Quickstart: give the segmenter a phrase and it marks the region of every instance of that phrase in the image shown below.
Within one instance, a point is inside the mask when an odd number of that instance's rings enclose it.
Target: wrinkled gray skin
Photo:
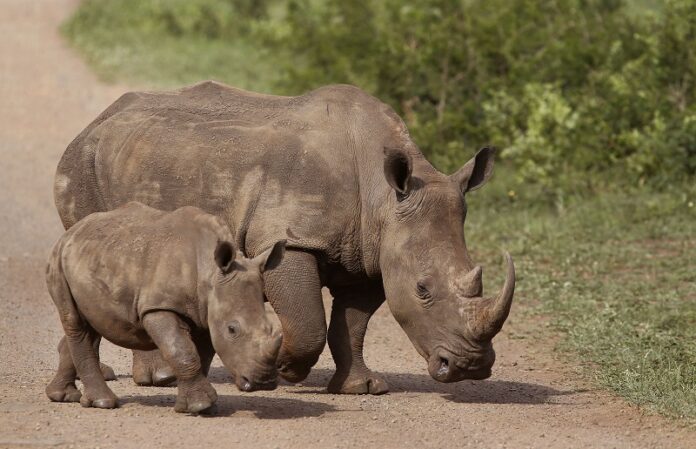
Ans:
[[[280,375],[293,382],[305,378],[328,340],[337,369],[327,388],[336,393],[384,393],[388,388],[384,379],[367,368],[363,360],[363,341],[369,318],[387,297],[390,309],[428,365],[431,377],[443,382],[489,377],[495,357],[491,342],[509,313],[514,287],[514,269],[509,255],[506,283],[500,293],[490,298],[482,298],[481,268],[474,265],[467,252],[463,232],[466,209],[465,194],[486,182],[492,173],[494,150],[486,147],[450,177],[434,169],[412,141],[402,120],[385,104],[354,87],[342,85],[326,86],[296,98],[255,94],[211,81],[172,92],[126,93],[87,127],[68,147],[57,169],[54,197],[65,228],[91,212],[110,209],[134,199],[164,210],[192,204],[225,220],[241,250],[251,257],[278,240],[288,238],[288,250],[281,266],[264,276],[266,295],[280,318],[284,339],[278,362]],[[169,380],[166,368],[150,359],[134,358],[135,379]],[[328,286],[334,298],[330,325],[327,332],[320,287]]]
[[[54,247],[47,268],[48,289],[58,309],[65,334],[59,345],[60,362],[56,375],[45,391],[52,401],[79,402],[85,407],[115,408],[119,402],[107,385],[100,369],[97,345],[101,336],[118,345],[132,349],[149,350],[158,349],[177,377],[179,392],[175,406],[175,411],[196,413],[209,409],[218,397],[206,377],[213,355],[217,352],[241,390],[274,389],[277,384],[276,360],[282,336],[274,330],[265,313],[262,274],[278,265],[282,259],[285,242],[280,241],[250,261],[235,251],[227,226],[218,218],[193,207],[185,207],[172,212],[161,212],[134,201],[109,212],[95,213],[80,221],[63,235]],[[84,395],[74,385],[78,374],[84,385]]]

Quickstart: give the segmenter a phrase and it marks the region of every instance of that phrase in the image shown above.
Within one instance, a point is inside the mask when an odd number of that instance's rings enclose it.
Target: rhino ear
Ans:
[[[216,248],[215,247],[214,257],[217,265],[223,274],[227,274],[232,270],[232,266],[235,259],[235,255],[236,251],[234,246],[231,242],[227,241],[218,241]]]
[[[491,146],[487,146],[478,151],[476,155],[471,159],[455,173],[450,177],[460,185],[462,193],[474,190],[485,184],[492,175],[496,148]]]
[[[407,193],[412,172],[412,160],[410,156],[405,150],[384,147],[384,152],[385,156],[384,163],[384,171],[385,177],[389,185],[399,194],[404,195]]]
[[[258,266],[261,273],[276,268],[282,260],[285,252],[286,240],[282,240],[277,242],[271,247],[253,259]]]

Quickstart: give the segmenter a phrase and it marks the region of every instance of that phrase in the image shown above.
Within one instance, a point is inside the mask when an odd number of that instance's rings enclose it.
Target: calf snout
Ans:
[[[277,377],[269,380],[260,380],[256,381],[252,380],[245,376],[240,376],[237,385],[240,390],[245,392],[249,392],[261,390],[273,390],[277,388],[278,382]]]
[[[261,350],[258,358],[249,365],[248,369],[242,371],[240,375],[236,376],[236,384],[240,391],[248,392],[260,390],[272,390],[276,388],[278,384],[278,374],[276,366],[276,362],[282,342],[282,334],[275,331],[272,335],[265,338],[266,341],[261,345]]]

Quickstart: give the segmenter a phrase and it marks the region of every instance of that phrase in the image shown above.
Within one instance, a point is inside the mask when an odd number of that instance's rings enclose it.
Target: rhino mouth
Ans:
[[[428,359],[428,371],[432,378],[443,383],[457,382],[465,379],[480,380],[490,377],[492,372],[491,367],[493,363],[490,357],[482,356],[478,356],[473,361],[466,357],[457,356],[451,352],[439,347]]]
[[[246,392],[249,392],[263,390],[272,390],[276,389],[278,385],[278,381],[277,377],[270,379],[256,380],[252,380],[244,376],[240,376],[236,383],[239,390]]]

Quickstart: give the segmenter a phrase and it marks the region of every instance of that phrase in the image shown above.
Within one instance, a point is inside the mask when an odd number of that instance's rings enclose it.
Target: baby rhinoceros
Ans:
[[[143,350],[159,349],[174,371],[178,381],[177,412],[198,413],[210,408],[218,397],[206,376],[214,354],[218,353],[223,363],[233,374],[240,390],[273,389],[277,384],[276,359],[281,343],[281,332],[275,332],[265,313],[262,273],[277,266],[283,257],[286,242],[281,241],[253,259],[247,259],[235,250],[229,230],[220,219],[193,207],[184,207],[171,212],[163,212],[136,202],[132,202],[113,211],[89,215],[67,231],[54,246],[47,266],[47,285],[60,316],[65,334],[58,347],[60,359],[56,375],[45,391],[52,401],[79,402],[86,407],[113,408],[119,404],[117,398],[107,385],[100,369],[98,347],[101,336],[120,346]],[[80,393],[75,384],[77,375],[83,383],[84,393]]]

